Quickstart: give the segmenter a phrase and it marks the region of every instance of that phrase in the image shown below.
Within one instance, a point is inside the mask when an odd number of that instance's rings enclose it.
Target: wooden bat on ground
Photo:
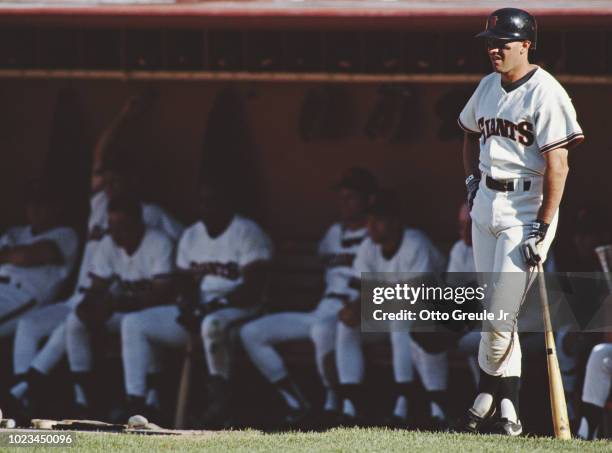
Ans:
[[[548,375],[552,415],[555,437],[561,439],[571,439],[571,434],[563,385],[556,350],[555,342],[550,317],[548,298],[545,281],[542,263],[540,261],[538,268],[539,293],[541,302],[544,326]]]
[[[188,405],[188,401],[191,383],[193,352],[196,340],[196,335],[190,332],[188,342],[185,351],[184,358],[178,392],[174,424],[174,429],[184,429],[186,424],[186,417]]]

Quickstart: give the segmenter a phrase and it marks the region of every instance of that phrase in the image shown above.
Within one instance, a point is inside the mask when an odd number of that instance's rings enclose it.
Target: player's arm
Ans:
[[[0,264],[9,264],[22,267],[32,267],[48,265],[60,265],[64,263],[64,258],[60,249],[54,241],[48,240],[43,240],[27,245],[21,245],[10,247],[0,250]]]
[[[526,238],[521,245],[521,252],[527,264],[532,267],[537,265],[541,261],[541,257],[539,253],[538,246],[545,238],[548,228],[554,217],[559,207],[563,193],[567,176],[569,171],[568,160],[568,150],[565,148],[557,148],[543,154],[546,164],[543,185],[543,200],[538,213],[538,217],[533,223],[531,229],[528,233]]]
[[[225,298],[230,306],[243,307],[255,306],[261,303],[268,280],[270,261],[266,260],[258,260],[248,264],[242,268],[243,284],[238,287],[232,292],[225,296]]]
[[[103,182],[100,170],[112,144],[129,119],[134,117],[142,112],[146,104],[146,100],[152,96],[147,92],[136,95],[132,95],[127,99],[118,113],[102,132],[98,138],[94,146],[93,159],[93,168],[91,186],[93,193],[101,190]]]
[[[463,161],[466,178],[467,198],[468,205],[470,210],[473,204],[481,177],[479,167],[479,156],[480,150],[479,139],[480,135],[466,132],[464,135],[463,148]]]
[[[543,201],[538,213],[538,220],[545,222],[546,224],[550,224],[559,208],[569,170],[568,161],[568,150],[564,148],[558,148],[543,154],[546,164],[543,185]]]
[[[464,132],[463,149],[463,161],[466,178],[471,175],[480,175],[479,164],[479,156],[480,150],[479,139],[480,135]]]

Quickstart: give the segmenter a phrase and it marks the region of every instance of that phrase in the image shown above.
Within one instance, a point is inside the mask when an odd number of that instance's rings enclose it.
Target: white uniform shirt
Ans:
[[[109,200],[105,192],[101,191],[92,196],[90,203],[90,214],[88,224],[88,240],[85,247],[77,284],[77,291],[81,288],[88,288],[92,285],[88,274],[92,264],[92,258],[95,253],[95,249],[100,242],[100,240],[106,236],[108,231],[108,216],[107,209]],[[143,221],[145,225],[162,231],[176,243],[184,230],[184,226],[177,221],[158,206],[153,204],[142,203],[142,207]]]
[[[545,161],[542,153],[561,147],[569,148],[583,140],[584,136],[576,118],[576,113],[568,94],[555,78],[542,68],[537,68],[529,80],[507,93],[501,85],[501,77],[499,73],[493,73],[483,78],[461,113],[459,119],[459,125],[467,132],[480,134],[480,170],[495,179],[507,179],[543,175],[545,170]]]
[[[356,295],[356,291],[349,287],[350,280],[353,276],[353,270],[352,268],[357,251],[362,242],[367,238],[367,229],[363,228],[355,230],[350,230],[346,229],[339,223],[334,223],[327,231],[325,235],[319,244],[318,253],[325,258],[326,262],[325,282],[326,282],[325,294],[337,294]]]
[[[451,249],[450,253],[449,262],[447,268],[447,272],[451,272],[472,273],[476,272],[475,267],[473,248],[465,243],[463,240],[458,240]]]
[[[116,245],[109,235],[105,236],[96,248],[91,263],[91,273],[99,278],[108,279],[116,279],[123,288],[133,288],[141,284],[149,282],[157,276],[170,274],[174,267],[174,242],[162,231],[152,228],[147,228],[140,244],[135,252],[131,256],[122,248]]]
[[[11,278],[11,284],[15,284],[34,298],[40,303],[45,303],[53,299],[64,281],[70,274],[77,258],[78,248],[78,236],[72,228],[64,227],[55,228],[33,236],[30,226],[10,228],[0,240],[0,248],[28,245],[43,241],[52,241],[59,249],[63,258],[63,263],[59,265],[49,265],[30,267],[15,266],[11,264],[0,265],[0,275]]]
[[[393,257],[387,259],[383,256],[380,245],[376,244],[369,237],[364,241],[357,252],[353,268],[355,277],[361,278],[361,273],[367,272],[386,273],[416,273],[439,272],[444,269],[444,259],[438,250],[424,233],[415,229],[405,229],[401,245]]]
[[[198,222],[188,228],[179,241],[177,256],[177,268],[185,270],[201,270],[206,273],[201,282],[202,302],[207,303],[230,293],[243,283],[242,269],[253,262],[272,259],[272,242],[260,227],[254,222],[239,215],[235,215],[226,230],[216,238],[211,238],[203,222]]]

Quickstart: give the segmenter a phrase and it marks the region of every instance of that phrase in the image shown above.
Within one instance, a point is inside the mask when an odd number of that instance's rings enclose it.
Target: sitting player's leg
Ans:
[[[19,320],[37,305],[36,301],[29,295],[10,284],[0,282],[0,338],[12,336],[15,332]]]
[[[612,383],[612,343],[603,343],[594,347],[588,359],[584,383],[582,398],[582,416],[578,432],[578,436],[584,439],[593,439],[597,438],[598,432],[603,416],[603,409],[609,396]]]
[[[288,407],[292,410],[298,411],[305,410],[308,405],[297,386],[290,378],[281,356],[273,346],[279,343],[292,340],[300,340],[308,338],[314,319],[311,313],[286,312],[268,315],[250,322],[241,328],[240,334],[243,345],[253,363],[264,376],[276,389],[283,398]]]
[[[411,408],[411,404],[415,394],[414,377],[414,369],[412,351],[413,344],[409,331],[393,331],[390,335],[392,354],[393,371],[397,390],[396,400],[391,423],[403,425],[407,423]]]
[[[155,388],[150,386],[150,374],[157,366],[157,356],[156,351],[159,346],[181,347],[187,344],[189,335],[186,329],[175,321],[180,312],[176,306],[168,305],[148,309],[127,314],[122,320],[121,327],[122,356],[126,394],[128,398],[128,409],[131,416],[139,409],[146,411],[156,404],[152,392]]]
[[[343,415],[349,418],[354,418],[361,414],[363,410],[362,404],[363,394],[363,390],[362,385],[365,373],[364,357],[361,343],[362,337],[359,327],[350,327],[342,322],[337,322],[336,349],[336,365],[338,372],[338,382],[339,380],[338,392],[343,404],[342,409]]]
[[[68,360],[74,383],[74,401],[76,405],[75,409],[78,415],[87,415],[91,408],[96,402],[92,401],[95,395],[95,386],[93,372],[93,366],[92,333],[90,329],[79,317],[75,311],[68,315],[66,322],[66,345],[68,356]],[[119,331],[122,314],[113,314],[109,320],[105,322],[105,328],[113,332]]]
[[[13,349],[14,372],[17,383],[11,390],[12,396],[18,400],[24,399],[30,386],[30,382],[35,374],[46,374],[50,371],[51,367],[40,370],[33,368],[33,364],[39,353],[39,346],[43,340],[51,335],[58,326],[62,324],[66,317],[70,312],[70,307],[63,302],[34,310],[18,322],[16,331]],[[56,338],[47,349],[59,350],[60,359],[65,350],[63,338],[59,345]]]
[[[427,427],[437,429],[447,427],[447,410],[448,370],[448,353],[445,351],[434,353],[426,352],[418,343],[412,342],[412,353],[414,365],[419,374],[424,387],[427,393],[427,399],[430,405],[430,414],[431,420]]]
[[[337,316],[323,318],[317,321],[312,327],[310,333],[315,349],[315,358],[320,378],[326,392],[323,412],[336,412],[339,408],[338,396],[335,390],[338,384],[338,377],[335,354],[336,340]]]
[[[231,345],[229,341],[228,330],[231,324],[252,315],[254,311],[250,309],[230,307],[217,310],[209,314],[202,320],[200,333],[202,338],[206,362],[209,374],[208,383],[208,391],[209,403],[202,420],[203,425],[216,426],[222,426],[226,424],[229,416],[229,378],[232,354]]]

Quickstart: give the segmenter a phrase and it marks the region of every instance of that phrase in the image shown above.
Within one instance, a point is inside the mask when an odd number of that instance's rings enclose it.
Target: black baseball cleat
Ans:
[[[485,427],[495,413],[496,412],[495,405],[492,405],[488,412],[482,417],[478,416],[473,410],[472,408],[468,409],[467,413],[460,419],[455,427],[454,431],[458,432],[477,433],[483,432]]]
[[[501,418],[495,422],[491,430],[491,434],[499,434],[511,436],[518,436],[522,434],[523,430],[522,426],[519,419],[516,423],[506,418]]]

